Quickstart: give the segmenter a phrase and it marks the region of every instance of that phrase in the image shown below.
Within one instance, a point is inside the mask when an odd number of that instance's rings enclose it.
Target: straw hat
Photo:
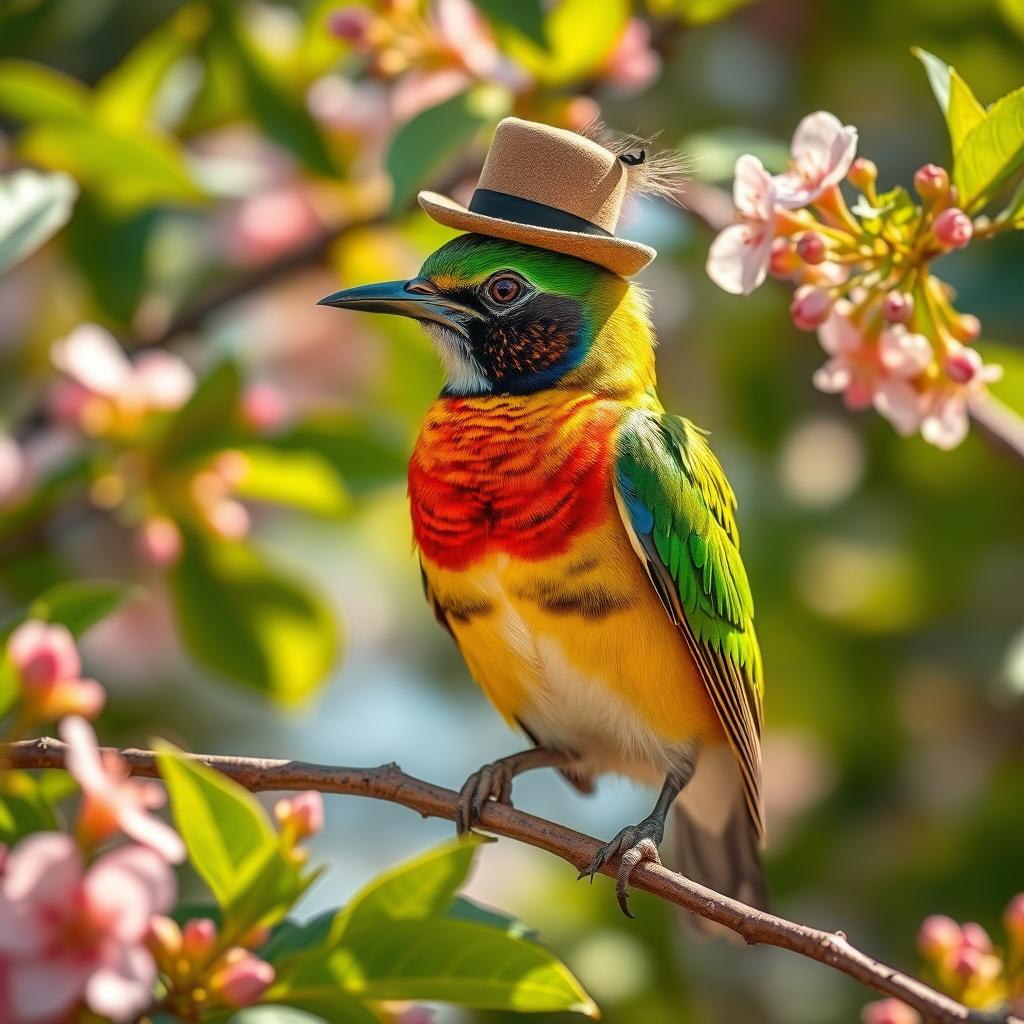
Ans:
[[[510,116],[498,124],[477,186],[468,208],[443,195],[427,191],[418,193],[419,204],[433,220],[452,228],[523,243],[587,260],[625,277],[636,273],[653,260],[657,251],[640,243],[615,237],[615,228],[627,190],[630,168],[644,158],[617,154],[583,135]]]

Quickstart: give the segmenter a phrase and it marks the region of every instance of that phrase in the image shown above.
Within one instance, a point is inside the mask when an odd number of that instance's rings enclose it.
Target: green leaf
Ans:
[[[330,936],[333,924],[340,911],[336,910],[327,910],[300,924],[290,919],[284,920],[274,928],[268,941],[260,950],[260,955],[269,962],[274,963],[286,957],[291,957],[324,947]]]
[[[352,492],[362,494],[381,486],[404,480],[408,462],[408,442],[391,424],[343,414],[318,415],[299,424],[274,442],[279,449],[312,451],[327,460]]]
[[[162,742],[157,748],[158,767],[168,791],[174,822],[186,845],[191,863],[206,883],[222,908],[227,908],[240,890],[245,874],[279,848],[279,840],[264,809],[252,794],[233,781],[211,768],[180,756],[180,751]]]
[[[509,57],[526,68],[529,73],[550,86],[564,86],[595,73],[612,53],[626,26],[630,12],[629,0],[564,0],[548,12],[545,24],[546,47],[541,47],[520,34],[510,33],[504,47]]]
[[[223,447],[225,434],[230,430],[236,419],[241,391],[241,376],[238,366],[229,360],[215,368],[201,381],[188,401],[176,413],[169,424],[157,458],[166,465],[174,465],[203,453]]]
[[[452,839],[379,875],[355,895],[332,929],[330,945],[345,941],[355,933],[388,920],[421,920],[443,914],[468,876],[478,847],[486,839],[475,834],[464,839]]]
[[[986,112],[969,87],[953,67],[949,67],[950,81],[949,105],[947,113],[947,121],[955,160],[961,149],[968,132],[986,118]]]
[[[950,66],[939,57],[919,47],[912,47],[911,52],[920,60],[923,65],[937,103],[945,118],[948,114],[950,97]]]
[[[482,925],[464,921],[434,918],[422,921],[395,921],[359,931],[347,944],[327,956],[319,965],[351,992],[369,1000],[417,1000],[440,1001],[476,1008],[513,1010],[519,1012],[555,1012],[564,1009],[597,1017],[599,1009],[569,970],[553,954],[541,946]]]
[[[283,704],[296,704],[310,695],[323,681],[337,659],[340,646],[337,623],[327,603],[303,585],[266,564],[250,547],[240,543],[216,542],[192,531],[186,534],[185,552],[171,575],[172,592],[179,628],[186,646],[201,664]]]
[[[381,1019],[357,997],[346,994],[336,986],[329,990],[303,991],[289,992],[284,986],[276,985],[264,997],[264,1002],[271,1006],[261,1007],[258,1017],[251,1009],[248,1013],[253,1014],[252,1024],[301,1024],[296,1015],[285,1018],[267,1017],[263,1015],[272,1006],[286,1006],[315,1016],[328,1024],[380,1024]],[[232,1018],[232,1024],[242,1024],[240,1016]],[[389,1015],[388,1020],[395,1019]]]
[[[0,654],[0,719],[7,715],[20,696],[21,688],[18,675],[10,658],[5,651]],[[0,639],[6,644],[6,635],[0,635]],[[7,621],[3,633],[7,633]]]
[[[36,599],[29,608],[27,617],[41,619],[66,626],[77,637],[109,615],[134,594],[138,592],[138,588],[117,582],[99,581],[70,581],[52,586]]]
[[[540,0],[476,0],[476,5],[488,20],[499,27],[506,27],[514,29],[539,46],[546,48],[544,13]]]
[[[49,801],[35,778],[27,772],[6,770],[0,776],[0,841],[9,847],[25,836],[34,832],[55,830],[58,826],[54,813]]]
[[[170,70],[185,54],[206,29],[209,19],[206,11],[199,4],[187,4],[137,44],[122,62],[103,77],[95,89],[95,113],[105,124],[119,129],[130,130],[149,126],[154,121],[154,110],[159,92]]]
[[[300,96],[292,95],[278,79],[270,66],[243,28],[235,6],[227,0],[216,0],[212,5],[216,38],[222,45],[224,54],[234,65],[248,97],[248,114],[259,126],[267,137],[294,153],[310,171],[325,177],[337,177],[337,170],[317,126]]]
[[[171,138],[140,130],[121,133],[99,123],[69,122],[41,122],[23,132],[18,141],[18,150],[24,157],[51,169],[67,171],[122,210],[138,209],[162,202],[195,203],[204,198],[187,167],[181,145]]]
[[[239,869],[235,882],[235,890],[224,907],[225,925],[224,931],[230,931],[233,936],[240,937],[256,928],[269,927],[281,920],[317,877],[321,870],[305,871],[298,862],[284,854],[279,841]]]
[[[1024,227],[1024,179],[1018,185],[1008,205],[998,216],[997,220],[1002,223],[1009,223],[1018,227]]]
[[[477,132],[489,120],[481,112],[471,93],[467,92],[421,112],[400,127],[391,142],[386,159],[386,167],[393,183],[391,213],[397,214],[405,210],[419,189],[427,186],[449,162],[454,155],[462,151]]]
[[[1024,165],[1024,86],[996,101],[989,109],[985,119],[969,130],[964,139],[954,166],[954,181],[957,187],[961,206],[968,212],[976,212],[1014,172]]]
[[[247,445],[240,449],[247,459],[247,471],[236,487],[238,497],[290,506],[312,514],[328,517],[337,517],[347,512],[351,506],[349,496],[338,474],[330,462],[316,452],[282,450],[270,445]]]
[[[73,180],[65,173],[45,174],[25,169],[0,178],[0,274],[36,250],[68,221],[78,190]]]
[[[496,909],[481,904],[464,896],[457,896],[444,914],[450,919],[466,921],[494,928],[513,936],[535,940],[539,939],[539,932],[521,920]]]
[[[16,119],[28,122],[44,120],[77,120],[88,121],[92,117],[90,92],[80,82],[43,65],[21,60],[2,60],[0,64],[0,111]]]

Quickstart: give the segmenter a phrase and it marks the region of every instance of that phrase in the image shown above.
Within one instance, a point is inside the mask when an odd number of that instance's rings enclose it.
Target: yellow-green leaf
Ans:
[[[597,71],[612,52],[624,29],[630,13],[629,0],[563,0],[547,14],[544,26],[546,46],[542,47],[514,30],[499,31],[506,53],[539,80],[553,86],[560,86],[585,77]]]
[[[42,65],[27,61],[11,59],[0,61],[0,111],[12,117],[28,122],[43,120],[89,120],[91,116],[91,97],[87,88],[75,79]]]
[[[282,450],[269,445],[249,445],[240,449],[246,458],[247,468],[244,476],[235,489],[239,497],[289,506],[320,516],[337,517],[348,511],[350,504],[349,495],[339,475],[327,459],[312,451]]]
[[[955,160],[968,133],[985,118],[986,112],[969,87],[953,67],[949,68],[949,104],[947,114],[947,121]]]
[[[296,704],[310,696],[325,679],[338,657],[340,645],[339,628],[331,609],[315,591],[268,564],[249,545],[212,539],[194,531],[187,531],[184,554],[170,576],[176,619],[186,647],[197,660],[214,671],[282,704]]]
[[[278,850],[278,838],[264,809],[255,798],[241,786],[215,770],[180,756],[180,752],[168,744],[158,744],[158,762],[160,773],[168,789],[174,822],[186,845],[191,863],[206,883],[222,908],[228,907],[239,890],[240,880],[251,865],[262,862],[269,852]]]
[[[1012,174],[1024,164],[1024,86],[996,101],[989,109],[985,118],[968,131],[958,152],[954,166],[954,181],[957,187],[961,206],[969,212],[976,212]]]
[[[178,143],[167,137],[141,131],[122,133],[96,123],[77,121],[56,122],[46,121],[29,128],[18,139],[18,149],[24,157],[51,169],[66,171],[104,196],[108,201],[124,210],[136,209],[162,202],[195,203],[203,198],[186,165],[183,152]]]
[[[137,590],[133,587],[122,583],[109,581],[79,580],[61,583],[49,588],[31,604],[27,617],[44,619],[49,622],[62,624],[77,636],[113,612]]]
[[[350,941],[326,957],[323,965],[348,991],[370,1000],[421,1000],[446,1002],[476,1008],[550,1013],[566,1010],[597,1017],[599,1009],[567,967],[542,946],[483,925],[457,920],[431,918],[423,921],[396,921],[360,931]]]
[[[469,874],[478,847],[485,839],[474,834],[464,839],[452,839],[377,876],[355,895],[336,922],[328,942],[332,945],[357,931],[387,920],[419,920],[439,915],[447,909]]]

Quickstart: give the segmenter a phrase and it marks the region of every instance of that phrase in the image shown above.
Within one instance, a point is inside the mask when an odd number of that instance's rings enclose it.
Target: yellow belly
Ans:
[[[424,558],[424,567],[434,599],[446,615],[473,677],[507,721],[520,723],[540,742],[572,750],[595,771],[619,771],[640,778],[656,778],[678,750],[694,741],[724,742],[720,722],[680,633],[671,622],[630,543],[620,519],[613,513],[598,527],[581,535],[566,553],[537,563],[495,551],[463,570],[448,570]]]

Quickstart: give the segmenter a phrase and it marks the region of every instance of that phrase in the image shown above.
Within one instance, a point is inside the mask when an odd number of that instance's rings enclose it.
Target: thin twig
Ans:
[[[897,998],[918,1010],[927,1023],[1024,1024],[1020,1017],[972,1009],[854,948],[842,932],[826,932],[755,909],[696,883],[655,863],[642,863],[633,873],[631,885],[734,931],[750,944],[766,944],[786,949],[830,967],[883,994]],[[455,819],[457,793],[405,774],[394,763],[374,768],[333,767],[298,761],[213,755],[184,755],[223,773],[251,791],[308,790],[361,796],[400,804],[426,817]],[[488,832],[516,840],[556,855],[581,870],[588,865],[600,845],[596,839],[506,805],[490,802],[482,809],[481,827]],[[0,763],[19,769],[65,768],[67,746],[51,737],[0,745]],[[134,776],[158,777],[154,752],[129,749],[117,751]],[[603,866],[602,873],[614,876],[617,862]]]

